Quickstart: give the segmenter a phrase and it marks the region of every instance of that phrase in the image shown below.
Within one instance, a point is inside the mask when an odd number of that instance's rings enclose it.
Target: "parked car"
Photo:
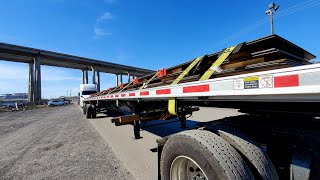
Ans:
[[[16,106],[16,102],[14,101],[6,101],[2,103],[2,107],[15,108]]]
[[[70,102],[72,101],[64,97],[61,97],[60,100],[64,102],[65,105],[72,103]]]
[[[64,105],[70,104],[70,100],[64,99],[65,100],[61,100],[66,104]]]
[[[65,102],[59,99],[53,99],[48,102],[48,106],[53,106],[51,107],[56,106],[60,106],[65,105]]]

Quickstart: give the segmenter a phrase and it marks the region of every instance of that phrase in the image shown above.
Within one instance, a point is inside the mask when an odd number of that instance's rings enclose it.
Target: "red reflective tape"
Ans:
[[[118,93],[117,95],[116,93],[115,97],[119,97]]]
[[[156,90],[156,95],[165,94],[171,94],[171,89],[163,89],[159,90]]]
[[[127,95],[125,94],[121,94],[121,97],[125,97]]]
[[[203,85],[191,86],[183,87],[183,93],[187,93],[202,92],[209,92],[210,86],[209,88],[209,84],[205,84],[207,85]]]
[[[284,87],[288,87],[299,86],[299,76],[297,75],[289,75],[285,76],[280,76],[274,77],[274,86],[275,88]]]
[[[142,91],[144,92],[140,92],[140,96],[144,96],[149,95],[149,91]]]
[[[129,93],[129,96],[135,96],[135,93]]]

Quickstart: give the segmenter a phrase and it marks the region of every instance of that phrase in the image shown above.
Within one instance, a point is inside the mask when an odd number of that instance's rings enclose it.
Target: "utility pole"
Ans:
[[[279,6],[280,5],[276,5],[273,1],[270,5],[269,3],[269,8],[265,13],[269,15],[270,19],[270,22],[271,34],[274,34],[274,15],[277,10],[278,10]]]

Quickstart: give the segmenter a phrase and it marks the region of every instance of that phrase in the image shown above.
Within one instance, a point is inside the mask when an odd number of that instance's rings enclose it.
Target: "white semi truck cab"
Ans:
[[[83,107],[83,100],[86,98],[90,97],[90,95],[95,93],[97,92],[97,88],[96,84],[80,84],[80,106]]]

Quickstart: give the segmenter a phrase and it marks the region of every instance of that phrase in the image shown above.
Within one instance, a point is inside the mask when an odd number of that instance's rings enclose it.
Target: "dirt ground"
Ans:
[[[90,122],[86,120],[79,109],[76,105],[71,104],[67,106],[48,108],[44,108],[24,111],[0,113],[0,179],[134,179],[131,173],[126,169],[107,143],[102,138]]]

